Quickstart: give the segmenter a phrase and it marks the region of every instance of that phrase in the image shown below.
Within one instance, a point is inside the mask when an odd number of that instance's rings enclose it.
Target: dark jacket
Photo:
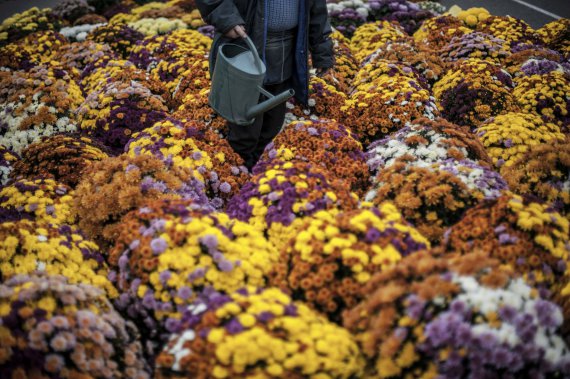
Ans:
[[[292,84],[295,91],[295,97],[305,105],[308,100],[308,52],[311,52],[313,67],[318,68],[331,68],[334,64],[333,44],[329,37],[331,30],[327,12],[326,0],[301,0],[299,12],[300,17],[298,27],[295,53],[295,66],[293,72]],[[215,27],[216,32],[210,55],[210,71],[214,66],[219,45],[229,40],[222,36],[236,25],[244,25],[248,34],[258,49],[260,56],[264,58],[265,47],[267,32],[267,19],[265,3],[268,0],[195,0],[198,8],[204,20]]]

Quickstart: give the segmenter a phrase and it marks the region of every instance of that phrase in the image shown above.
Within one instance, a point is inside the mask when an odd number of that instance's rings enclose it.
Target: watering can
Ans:
[[[255,121],[255,117],[284,102],[294,95],[294,91],[291,89],[274,96],[262,88],[266,70],[265,65],[259,56],[256,48],[250,38],[246,36],[245,40],[248,48],[240,45],[229,43],[222,44],[219,48],[212,79],[212,84],[209,97],[209,104],[221,117],[232,123],[240,125],[250,125]],[[264,95],[267,99],[259,104],[260,94]]]

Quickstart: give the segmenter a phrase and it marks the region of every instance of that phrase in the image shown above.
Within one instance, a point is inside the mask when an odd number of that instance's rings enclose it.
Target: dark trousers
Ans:
[[[228,124],[229,128],[227,139],[234,151],[238,153],[245,161],[245,166],[251,169],[259,159],[265,148],[281,130],[284,121],[286,110],[286,103],[282,103],[257,117],[253,124],[244,126],[231,123]],[[290,88],[289,80],[282,83],[264,86],[267,91],[273,94],[277,94]],[[266,100],[263,95],[261,100]]]

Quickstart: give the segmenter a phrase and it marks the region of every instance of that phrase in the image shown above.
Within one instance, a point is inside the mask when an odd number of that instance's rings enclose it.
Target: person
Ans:
[[[215,27],[215,34],[210,54],[210,73],[212,73],[218,49],[221,44],[229,41],[245,45],[243,38],[249,35],[266,65],[265,89],[274,95],[291,88],[295,91],[295,99],[306,106],[308,99],[309,72],[307,55],[311,52],[312,64],[318,75],[324,75],[334,64],[333,44],[330,38],[331,28],[328,18],[326,0],[196,0],[197,6],[204,20]],[[281,130],[286,112],[286,104],[284,103],[257,117],[252,125],[244,126],[229,123],[228,141],[234,150],[244,159],[246,167],[251,169],[259,159],[265,148]]]

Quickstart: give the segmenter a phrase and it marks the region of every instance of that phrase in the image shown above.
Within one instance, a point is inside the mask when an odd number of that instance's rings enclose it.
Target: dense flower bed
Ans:
[[[86,239],[76,228],[64,225],[58,227],[45,223],[23,220],[16,222],[4,222],[0,227],[0,249],[2,253],[0,261],[0,278],[4,281],[14,276],[22,274],[31,274],[35,272],[43,272],[53,275],[64,275],[69,282],[74,284],[81,283],[89,284],[103,289],[108,297],[112,299],[118,296],[118,292],[107,278],[108,270],[96,244]]]
[[[493,257],[509,265],[519,273],[523,274],[527,281],[538,288],[543,296],[555,298],[562,305],[569,302],[570,282],[566,269],[569,263],[570,255],[567,245],[568,240],[569,220],[540,203],[526,200],[516,195],[505,195],[495,200],[487,201],[468,211],[463,219],[447,233],[444,247],[448,252],[468,254],[474,249],[487,252]],[[565,328],[568,329],[568,314],[564,313]]]
[[[14,221],[22,219],[28,219],[56,225],[69,224],[73,224],[76,218],[72,211],[72,200],[73,193],[70,188],[66,185],[59,183],[52,179],[20,179],[10,183],[0,189],[0,219],[2,222],[7,221]]]
[[[502,172],[512,190],[520,195],[535,196],[552,205],[559,211],[569,217],[570,209],[570,172],[569,168],[570,164],[570,141],[567,139],[563,141],[559,140],[552,143],[545,143],[532,148],[519,159],[513,163],[510,167],[506,167]]]
[[[487,150],[497,167],[509,166],[516,162],[526,152],[534,146],[549,142],[554,142],[564,139],[564,135],[555,124],[543,121],[540,116],[530,113],[511,112],[489,119],[477,129],[477,135]]]
[[[137,330],[117,313],[103,293],[96,288],[83,283],[73,285],[63,276],[48,275],[34,276],[18,275],[0,284],[0,348],[2,359],[2,366],[0,370],[2,377],[29,377],[33,376],[70,378],[83,377],[130,378],[150,378],[150,368],[143,358],[142,349]]]
[[[17,378],[323,378],[570,378],[570,20],[561,18],[535,30],[517,18],[493,15],[483,8],[447,9],[437,2],[397,0],[327,0],[335,66],[318,76],[309,50],[308,102],[287,101],[284,126],[250,171],[227,142],[228,125],[208,104],[211,82],[209,56],[215,30],[202,19],[195,0],[61,0],[51,9],[32,9],[10,17],[0,24],[0,378]]]
[[[106,153],[90,139],[86,137],[78,137],[61,135],[57,135],[52,137],[45,137],[39,142],[32,144],[22,151],[21,157],[13,166],[13,170],[10,175],[14,178],[25,178],[32,179],[36,177],[50,178],[74,188],[80,181],[84,170],[93,162],[100,161],[108,157]]]
[[[168,334],[178,330],[185,308],[200,296],[201,290],[210,289],[230,293],[247,285],[262,287],[266,284],[269,271],[278,258],[275,248],[252,226],[231,219],[225,214],[211,213],[192,202],[182,201],[156,200],[127,215],[120,226],[116,245],[111,252],[109,261],[116,270],[117,288],[123,293],[117,302],[117,307],[138,323],[146,332],[145,337],[158,344],[166,342]]]
[[[116,237],[121,224],[121,218],[129,212],[143,205],[146,201],[161,198],[189,198],[203,204],[207,202],[202,183],[195,177],[192,170],[174,166],[151,156],[143,155],[135,157],[122,155],[115,158],[110,158],[94,163],[84,172],[83,179],[78,186],[74,196],[74,207],[79,219],[79,226],[86,232],[88,236],[108,245],[112,243]]]
[[[256,174],[264,172],[275,161],[303,161],[322,166],[338,178],[346,180],[354,192],[361,193],[367,188],[369,179],[369,172],[362,149],[362,145],[358,141],[355,135],[346,127],[333,121],[323,120],[316,121],[293,122],[286,126],[282,131],[266,148],[260,160],[253,170]]]
[[[543,376],[562,377],[568,375],[570,353],[558,331],[563,319],[562,313],[554,304],[542,298],[527,284],[498,262],[480,253],[472,253],[464,257],[447,259],[433,256],[428,253],[418,253],[404,259],[394,267],[373,277],[366,287],[367,299],[345,315],[345,324],[356,336],[357,340],[368,360],[367,378],[386,378],[411,375],[461,377],[468,372],[480,377],[502,373],[506,375],[525,375],[531,369]]]
[[[39,141],[41,137],[60,133],[75,132],[77,128],[77,111],[83,100],[83,96],[79,87],[72,79],[68,73],[63,70],[46,66],[38,66],[26,71],[18,71],[0,72],[0,115],[2,126],[2,134],[0,138],[0,144],[18,153],[30,144]]]
[[[166,120],[158,122],[151,127],[133,135],[126,148],[128,154],[133,156],[146,155],[151,155],[162,160],[167,164],[191,169],[198,180],[205,184],[205,190],[213,207],[221,210],[230,198],[239,192],[240,188],[248,180],[247,170],[243,165],[243,161],[231,148],[226,140],[220,138],[216,133],[202,130],[201,125],[195,122],[183,122],[175,120]]]
[[[205,293],[202,300],[187,309],[183,317],[183,325],[173,337],[157,360],[159,378],[176,378],[181,376],[230,377],[244,375],[266,377],[318,377],[341,378],[359,377],[362,372],[363,359],[354,340],[347,331],[329,322],[322,316],[310,310],[305,304],[294,302],[280,290],[272,288],[264,289],[246,287],[226,296],[215,293]]]
[[[373,274],[387,268],[405,256],[430,247],[429,243],[417,230],[406,223],[393,204],[383,203],[380,207],[345,212],[337,214],[322,211],[309,218],[297,234],[282,251],[282,256],[279,263],[275,265],[270,283],[292,294],[294,299],[303,300],[335,321],[340,321],[343,310],[353,308],[362,298],[361,290]]]
[[[442,112],[442,116],[453,122],[475,128],[490,117],[517,110],[516,103],[512,93],[514,87],[511,76],[499,66],[490,62],[476,58],[470,58],[457,62],[433,87],[434,95],[438,100],[438,104]]]
[[[320,210],[348,210],[354,208],[357,204],[357,197],[350,189],[349,185],[341,179],[336,178],[325,169],[316,164],[300,161],[284,162],[278,162],[268,165],[265,171],[254,176],[228,204],[227,211],[230,216],[241,221],[247,222],[262,232],[280,249],[297,231],[304,217],[311,215]]]

